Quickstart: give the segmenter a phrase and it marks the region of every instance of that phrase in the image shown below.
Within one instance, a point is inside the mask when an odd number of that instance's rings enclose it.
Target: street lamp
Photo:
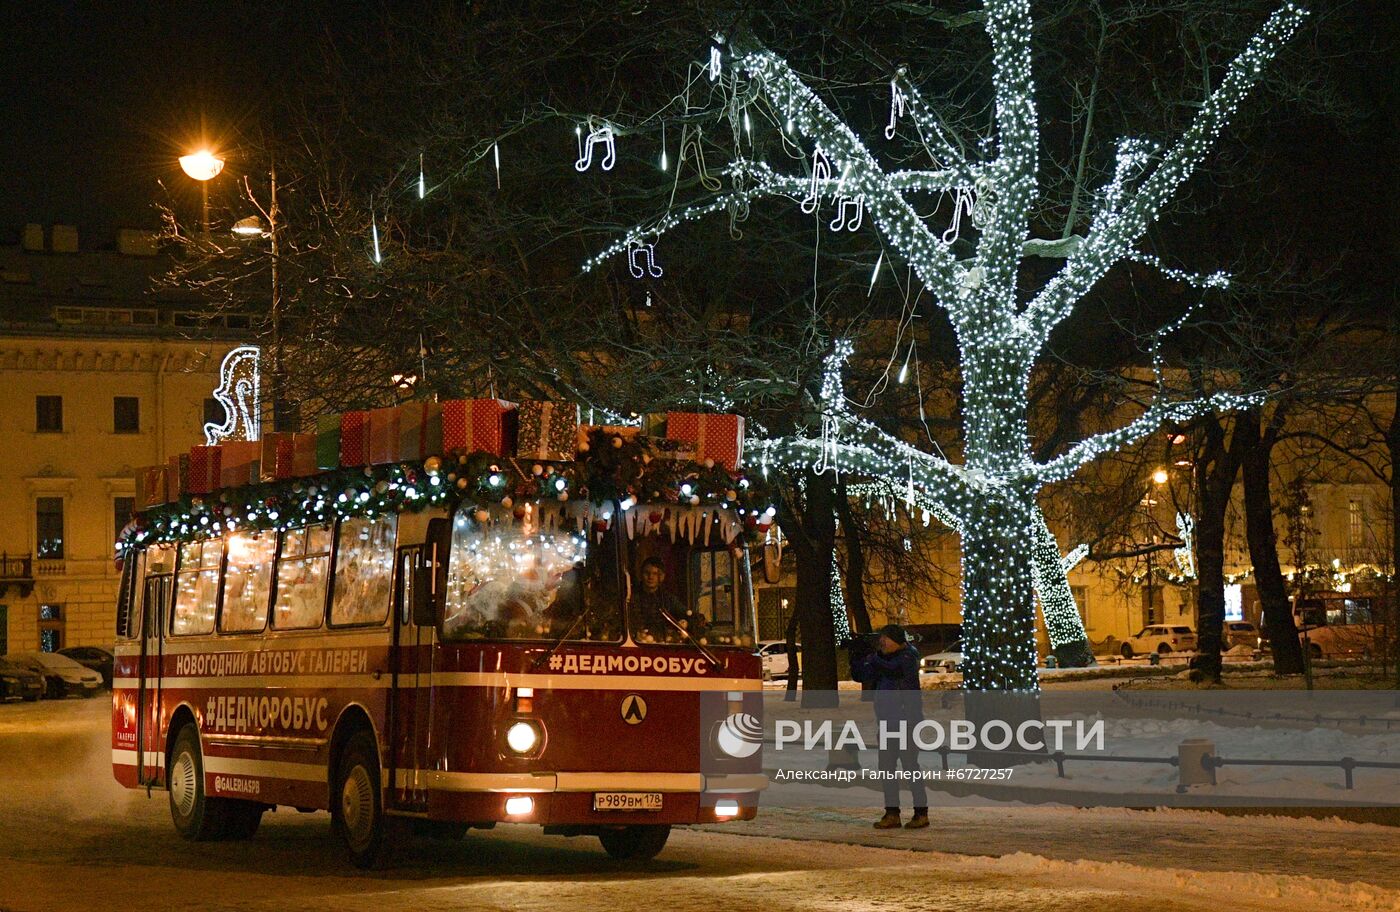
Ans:
[[[240,219],[231,226],[231,232],[237,237],[247,239],[257,238],[270,240],[271,313],[272,327],[272,424],[274,431],[286,431],[288,419],[286,404],[283,400],[284,385],[279,272],[279,213],[277,197],[277,176],[274,166],[269,173],[269,196],[267,208],[263,208],[250,194],[250,199],[263,215],[251,215]]]
[[[208,183],[222,171],[225,161],[206,148],[180,157],[179,164],[188,177],[200,182],[202,193],[202,207],[203,225],[205,237],[209,237]]]

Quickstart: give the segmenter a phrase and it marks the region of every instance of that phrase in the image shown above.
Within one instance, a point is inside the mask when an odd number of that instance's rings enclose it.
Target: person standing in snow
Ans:
[[[878,829],[900,828],[900,781],[893,776],[901,765],[912,795],[914,814],[904,828],[915,829],[929,827],[926,790],[921,778],[917,749],[912,743],[912,728],[923,719],[919,674],[919,655],[901,626],[890,624],[882,628],[874,650],[858,659],[852,670],[853,677],[874,692],[875,714],[883,726],[896,731],[900,722],[904,722],[908,746],[902,750],[896,743],[886,747],[882,741],[878,758],[879,770],[888,776],[884,780],[885,815],[873,826]]]

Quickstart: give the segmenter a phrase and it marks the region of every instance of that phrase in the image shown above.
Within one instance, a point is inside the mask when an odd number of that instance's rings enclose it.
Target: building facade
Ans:
[[[165,268],[147,234],[125,230],[108,249],[79,249],[76,228],[26,226],[21,246],[0,249],[0,653],[83,645],[111,646],[118,571],[113,559],[113,540],[133,509],[135,468],[160,462],[198,442],[205,420],[222,420],[222,409],[211,397],[222,357],[236,343],[241,327],[210,326],[186,298],[153,291],[153,278]]]

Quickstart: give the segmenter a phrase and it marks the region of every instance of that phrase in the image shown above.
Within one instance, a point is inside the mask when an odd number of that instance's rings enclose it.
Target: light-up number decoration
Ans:
[[[230,351],[225,357],[220,368],[219,386],[212,392],[214,397],[224,408],[227,416],[223,424],[205,423],[204,428],[206,444],[212,446],[226,440],[251,441],[260,439],[260,374],[259,369],[260,349],[255,346],[241,346]]]

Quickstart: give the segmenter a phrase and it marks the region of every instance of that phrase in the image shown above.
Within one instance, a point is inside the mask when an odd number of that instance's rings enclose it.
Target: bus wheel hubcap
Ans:
[[[363,766],[356,765],[350,772],[345,781],[342,792],[342,816],[351,843],[358,846],[366,844],[369,840],[371,833],[373,810],[373,796],[370,776]]]
[[[195,764],[192,756],[187,752],[181,752],[170,775],[170,786],[172,800],[181,817],[189,817],[193,811],[196,795],[196,785]]]

